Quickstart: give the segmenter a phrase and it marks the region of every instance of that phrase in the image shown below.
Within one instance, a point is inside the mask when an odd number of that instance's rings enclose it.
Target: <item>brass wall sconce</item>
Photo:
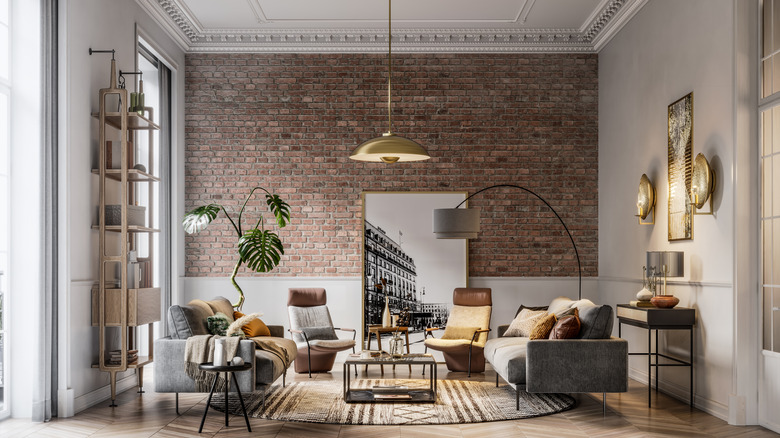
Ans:
[[[640,179],[637,200],[637,211],[638,223],[642,225],[654,225],[656,195],[656,191],[646,174],[643,174]],[[652,215],[650,221],[646,220],[649,215]]]
[[[695,158],[693,164],[693,168],[691,184],[690,201],[694,208],[692,212],[696,215],[713,215],[713,203],[712,196],[715,186],[715,174],[707,160],[700,152]],[[709,205],[709,211],[699,211],[708,203]]]

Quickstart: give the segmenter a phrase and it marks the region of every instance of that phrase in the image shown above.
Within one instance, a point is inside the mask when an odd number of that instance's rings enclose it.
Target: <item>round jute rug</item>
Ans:
[[[272,386],[266,396],[266,406],[262,407],[262,393],[243,394],[248,416],[273,420],[341,424],[372,425],[437,424],[469,423],[528,418],[552,414],[569,409],[576,403],[573,398],[564,394],[530,394],[524,391],[520,391],[520,410],[515,410],[515,389],[505,384],[497,388],[493,383],[452,380],[438,380],[438,395],[436,403],[344,403],[342,382],[338,380],[323,381],[313,380],[293,382],[282,388],[280,384]],[[376,385],[406,385],[411,388],[422,387],[428,383],[424,380],[386,379],[365,379],[354,382],[352,388],[370,388]],[[241,416],[241,408],[237,398],[233,394],[229,401],[229,412]],[[214,409],[224,411],[224,396],[214,395],[211,405]]]

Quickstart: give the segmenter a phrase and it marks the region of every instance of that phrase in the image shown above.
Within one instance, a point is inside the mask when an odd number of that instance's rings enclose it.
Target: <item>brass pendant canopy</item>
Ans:
[[[714,174],[707,160],[700,152],[694,159],[691,186],[691,202],[697,209],[701,209],[711,196],[714,189],[715,181]]]
[[[419,161],[431,158],[423,146],[409,139],[392,133],[392,100],[391,96],[392,62],[392,34],[391,19],[392,13],[391,0],[388,0],[388,117],[388,131],[380,137],[376,137],[361,144],[350,153],[350,159],[359,161],[382,162],[390,164],[402,161]]]

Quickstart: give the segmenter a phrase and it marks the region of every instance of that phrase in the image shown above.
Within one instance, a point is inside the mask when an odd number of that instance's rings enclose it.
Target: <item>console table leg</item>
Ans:
[[[655,384],[656,393],[658,393],[659,389],[659,381],[660,367],[658,366],[659,362],[659,356],[658,349],[659,351],[658,334],[659,330],[657,329],[656,328],[655,335],[655,345],[656,343],[655,353],[656,375],[655,373],[656,386]]]
[[[651,364],[652,356],[652,330],[648,329],[648,407],[651,406],[652,382],[652,362]]]
[[[690,367],[689,365],[690,373],[690,407],[694,407],[694,384],[693,373],[694,351],[694,336],[693,327],[691,327],[689,331],[690,333]]]

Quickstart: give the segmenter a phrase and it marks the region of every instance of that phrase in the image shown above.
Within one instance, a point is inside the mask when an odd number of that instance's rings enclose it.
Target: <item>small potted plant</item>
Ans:
[[[242,289],[236,282],[235,278],[241,265],[246,262],[248,267],[256,272],[268,272],[274,269],[279,263],[284,252],[284,247],[278,235],[272,231],[265,229],[262,213],[252,228],[244,230],[243,225],[243,214],[249,200],[257,190],[265,191],[265,201],[268,208],[274,216],[277,225],[281,228],[285,227],[290,221],[290,206],[278,196],[261,187],[254,187],[239,209],[235,222],[223,205],[213,203],[197,207],[185,215],[182,223],[185,233],[194,234],[206,229],[222,210],[238,236],[237,248],[238,258],[230,278],[232,283],[239,295],[239,300],[233,305],[237,310],[241,311],[245,298]]]

